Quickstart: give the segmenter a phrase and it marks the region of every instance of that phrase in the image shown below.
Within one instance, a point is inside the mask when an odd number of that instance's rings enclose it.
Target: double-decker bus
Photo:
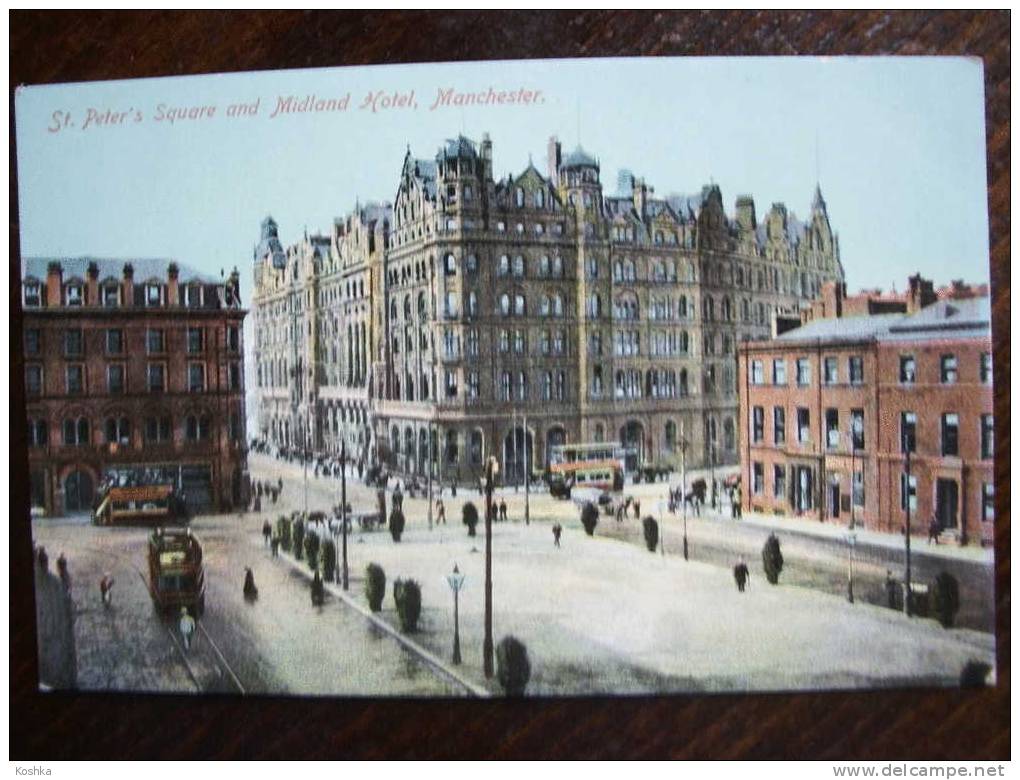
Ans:
[[[156,528],[150,536],[148,553],[149,587],[155,605],[161,612],[186,606],[196,615],[204,612],[205,598],[205,586],[201,544],[190,529],[172,529]]]
[[[550,491],[554,494],[565,491],[565,498],[573,487],[583,487],[614,491],[622,490],[624,482],[624,468],[625,448],[618,442],[601,442],[557,445],[551,448],[549,457]]]

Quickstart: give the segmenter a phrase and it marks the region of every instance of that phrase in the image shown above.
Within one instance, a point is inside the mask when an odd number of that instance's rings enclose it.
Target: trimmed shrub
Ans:
[[[645,516],[642,521],[642,527],[645,542],[648,550],[653,553],[657,550],[659,538],[659,529],[657,521],[652,516]]]
[[[767,581],[771,584],[778,584],[778,579],[783,567],[783,559],[778,538],[773,533],[770,534],[763,547],[762,552],[763,565]]]
[[[323,577],[327,582],[333,581],[336,575],[337,559],[337,555],[336,546],[333,540],[328,538],[322,542],[320,557]]]
[[[319,568],[319,555],[321,543],[317,534],[313,533],[306,533],[304,540],[304,547],[307,564],[310,568],[314,570]]]
[[[377,564],[371,563],[366,567],[365,586],[365,594],[371,610],[378,613],[381,610],[386,590],[386,578],[384,570]]]
[[[304,552],[305,525],[303,520],[299,518],[293,523],[292,536],[292,544],[294,556],[298,560],[302,560]]]
[[[462,508],[462,523],[468,527],[468,536],[476,536],[476,529],[479,519],[479,514],[475,505],[471,502],[466,502]]]
[[[412,633],[416,631],[421,612],[421,593],[419,584],[414,580],[405,580],[397,579],[394,584],[394,597],[402,633]]]
[[[405,526],[405,518],[403,512],[399,509],[393,509],[389,518],[389,529],[394,542],[400,542]]]
[[[943,627],[951,628],[960,606],[959,587],[956,578],[944,570],[935,579],[931,589],[931,601],[933,614]]]
[[[598,511],[596,506],[591,502],[585,502],[582,507],[580,516],[581,522],[587,535],[593,536],[598,522]]]
[[[961,672],[960,683],[960,688],[972,689],[985,687],[988,675],[992,667],[988,664],[984,662],[972,659],[965,664]]]
[[[284,551],[290,552],[292,543],[291,531],[292,525],[290,519],[285,516],[279,516],[277,523],[277,534],[280,544]]]
[[[507,697],[516,697],[523,696],[526,686],[530,679],[531,668],[526,647],[522,642],[509,634],[501,640],[496,649],[497,677]]]

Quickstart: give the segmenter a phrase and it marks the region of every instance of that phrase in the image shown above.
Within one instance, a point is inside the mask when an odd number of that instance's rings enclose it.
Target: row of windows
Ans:
[[[63,355],[68,358],[82,358],[85,353],[85,344],[84,331],[80,328],[63,330]],[[104,329],[103,336],[105,355],[125,355],[126,345],[124,329]],[[206,329],[198,327],[190,327],[186,329],[185,347],[188,354],[200,354],[206,350]],[[145,346],[147,354],[158,354],[167,352],[166,330],[161,329],[147,329],[145,333]],[[41,354],[43,349],[43,332],[37,328],[27,328],[24,332],[25,355],[36,356]],[[240,352],[240,329],[236,326],[228,326],[226,333],[227,349],[232,352]]]
[[[88,389],[86,365],[81,364],[69,364],[64,367],[65,381],[64,388],[67,395],[85,395]],[[126,363],[113,363],[106,366],[106,391],[110,394],[124,394],[128,392],[127,367]],[[164,392],[167,388],[167,368],[165,363],[153,362],[146,365],[146,391],[151,392]],[[188,363],[186,390],[193,393],[205,392],[208,387],[207,382],[206,363]],[[43,366],[29,363],[26,367],[26,391],[29,396],[39,396],[43,394],[44,382]],[[228,389],[232,391],[241,390],[242,378],[240,363],[230,363],[228,370]]]
[[[866,449],[865,436],[864,413],[863,409],[850,409],[846,440],[847,447],[854,450],[862,450]],[[839,449],[844,441],[840,425],[839,409],[830,408],[825,410],[825,444],[827,449]],[[776,406],[772,410],[772,443],[778,447],[786,443],[786,407]],[[765,407],[755,406],[751,409],[750,432],[752,443],[759,444],[765,440]],[[798,407],[796,411],[796,438],[799,443],[806,444],[811,442],[811,417],[809,408]]]
[[[60,443],[65,446],[89,446],[92,442],[91,422],[86,416],[62,420],[60,427]],[[142,419],[139,426],[143,442],[150,444],[172,442],[174,433],[174,425],[171,416],[151,416]],[[130,445],[132,441],[133,421],[125,416],[111,416],[101,422],[99,428],[103,444]],[[183,421],[182,432],[184,440],[194,442],[211,440],[212,434],[212,417],[207,414],[185,416]],[[45,419],[30,418],[28,422],[29,446],[34,447],[45,447],[51,445],[49,425]],[[244,437],[239,412],[232,412],[228,422],[230,440],[239,441]]]
[[[957,458],[960,454],[959,434],[960,426],[960,416],[956,413],[950,412],[940,415],[940,452],[942,456]],[[900,453],[917,452],[917,428],[918,422],[917,413],[907,411],[900,414]],[[980,458],[989,459],[994,458],[994,417],[990,414],[981,414],[980,419]]]
[[[959,361],[955,354],[950,353],[939,355],[939,376],[941,384],[955,384],[959,379]],[[899,360],[899,381],[904,384],[914,384],[917,380],[918,374],[917,359],[913,354],[901,354]],[[983,384],[990,384],[992,380],[992,357],[990,352],[984,352],[980,355],[978,371],[978,379]]]
[[[153,307],[165,305],[167,287],[159,283],[147,283],[136,289],[133,304]],[[124,305],[123,289],[121,283],[104,283],[99,286],[99,304],[107,308],[114,308]],[[62,285],[62,305],[70,307],[80,307],[85,305],[85,284],[72,281]],[[206,301],[206,291],[203,285],[185,285],[181,287],[183,305],[190,308],[203,308]],[[28,281],[23,284],[23,301],[25,308],[37,308],[43,306],[43,286],[40,282]]]
[[[864,361],[862,356],[848,356],[847,361],[847,379],[850,385],[860,385],[864,383]],[[795,380],[799,387],[811,386],[812,374],[810,358],[802,357],[794,360]],[[823,362],[823,384],[834,385],[840,382],[839,362],[837,357],[824,357]],[[784,387],[787,383],[787,360],[774,358],[771,362],[771,384]],[[764,360],[752,360],[750,368],[750,381],[752,385],[766,385]]]

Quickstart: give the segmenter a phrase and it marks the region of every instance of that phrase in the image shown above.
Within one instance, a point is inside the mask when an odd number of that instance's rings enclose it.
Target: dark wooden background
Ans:
[[[13,113],[14,86],[20,84],[397,62],[650,55],[970,55],[984,60],[994,310],[998,521],[996,578],[999,688],[981,691],[921,691],[490,702],[464,702],[97,695],[38,695],[36,685],[27,493],[22,383],[11,383],[11,758],[448,758],[452,757],[585,758],[1009,758],[1009,358],[1010,18],[1008,12],[498,12],[251,13],[247,12],[10,12],[11,171],[10,194],[12,377],[18,377],[20,337],[17,300],[18,236]],[[953,220],[937,203],[931,203],[931,220]],[[926,197],[923,180],[918,182],[917,198]]]

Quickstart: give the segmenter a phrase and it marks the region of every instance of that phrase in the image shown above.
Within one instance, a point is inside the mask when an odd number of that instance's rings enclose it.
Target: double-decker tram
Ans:
[[[625,448],[618,442],[600,442],[557,445],[551,448],[549,465],[550,479],[550,490],[554,495],[559,491],[565,490],[567,496],[573,487],[595,488],[600,490],[619,491],[623,489]]]

